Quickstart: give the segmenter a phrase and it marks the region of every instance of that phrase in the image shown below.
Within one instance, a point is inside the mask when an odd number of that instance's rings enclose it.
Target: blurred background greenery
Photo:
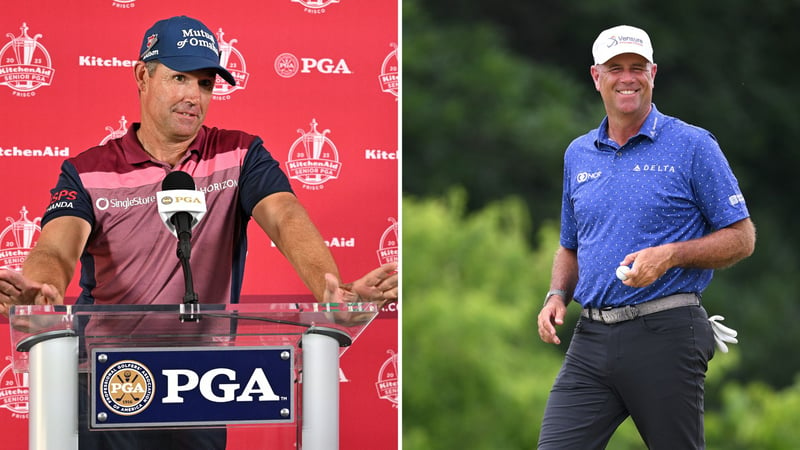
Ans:
[[[612,0],[470,2],[402,0],[402,125],[403,249],[402,376],[403,448],[408,450],[487,449],[535,449],[544,404],[568,343],[579,309],[572,305],[568,323],[560,329],[561,347],[540,343],[535,319],[548,286],[553,252],[557,249],[563,151],[572,139],[599,125],[605,112],[590,79],[591,44],[600,30],[623,23],[642,27],[651,35],[659,68],[653,98],[659,110],[711,131],[716,136],[738,178],[759,233],[754,256],[729,269],[718,271],[703,300],[709,313],[724,315],[725,324],[739,330],[740,343],[711,360],[706,388],[706,440],[709,449],[800,449],[800,383],[798,273],[800,235],[794,234],[800,153],[793,147],[800,137],[800,91],[794,63],[800,46],[800,3],[796,0],[753,2],[743,0],[675,1],[668,2]],[[645,448],[629,420],[614,437],[608,449]]]

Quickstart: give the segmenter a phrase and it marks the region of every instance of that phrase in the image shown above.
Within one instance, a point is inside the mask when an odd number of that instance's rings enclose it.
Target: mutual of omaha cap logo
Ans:
[[[157,60],[174,71],[187,72],[205,69],[214,69],[220,77],[233,86],[237,85],[231,73],[220,64],[220,52],[217,40],[213,33],[200,21],[186,16],[177,16],[158,21],[145,33],[140,50],[140,59],[144,61]]]
[[[118,362],[107,369],[101,378],[99,385],[99,394],[109,411],[124,416],[130,416],[138,414],[146,409],[153,400],[155,392],[155,384],[151,371],[138,361],[124,360]]]
[[[653,57],[653,48],[649,36],[644,30],[634,27],[626,25],[621,25],[602,31],[593,44],[592,51],[594,60],[594,64],[604,64],[612,58],[623,53],[634,53],[642,56],[650,62],[654,62]]]

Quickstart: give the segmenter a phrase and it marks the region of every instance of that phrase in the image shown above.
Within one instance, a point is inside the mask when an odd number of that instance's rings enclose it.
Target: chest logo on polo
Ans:
[[[675,166],[671,165],[649,164],[636,164],[632,171],[637,172],[666,172],[673,173],[676,171]]]
[[[576,181],[579,183],[583,183],[587,181],[598,179],[601,175],[602,173],[601,171],[597,171],[592,173],[586,172],[582,172],[578,173],[576,177]]]

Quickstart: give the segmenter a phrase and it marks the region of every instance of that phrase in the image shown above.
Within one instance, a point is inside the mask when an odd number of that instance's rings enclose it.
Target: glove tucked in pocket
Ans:
[[[737,344],[738,340],[736,337],[739,332],[720,323],[725,317],[718,315],[713,315],[708,319],[711,324],[716,345],[719,350],[724,353],[728,353],[728,347],[726,343]]]

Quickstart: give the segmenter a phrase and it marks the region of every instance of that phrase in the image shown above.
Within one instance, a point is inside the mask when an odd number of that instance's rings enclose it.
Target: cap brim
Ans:
[[[209,60],[204,60],[200,58],[194,58],[183,56],[179,57],[153,58],[157,59],[170,69],[182,72],[187,72],[199,70],[210,69],[215,70],[217,74],[232,86],[236,85],[235,79],[230,72],[218,64],[209,64]]]

